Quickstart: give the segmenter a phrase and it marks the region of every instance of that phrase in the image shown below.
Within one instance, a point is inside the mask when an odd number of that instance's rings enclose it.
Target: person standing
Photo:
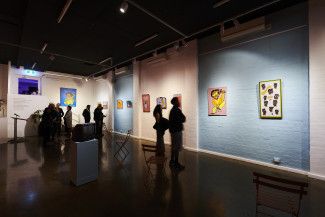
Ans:
[[[176,169],[181,170],[185,169],[185,166],[181,165],[178,161],[179,156],[179,152],[182,148],[183,144],[183,136],[182,132],[184,128],[183,124],[186,120],[185,116],[179,108],[179,102],[177,97],[175,97],[170,101],[173,106],[170,112],[169,119],[169,129],[171,136],[172,149],[171,152],[171,159],[169,165],[171,168],[175,168]]]
[[[90,109],[90,105],[87,105],[82,114],[84,118],[85,122],[85,123],[89,123],[91,118]]]
[[[153,127],[156,131],[157,138],[156,141],[157,152],[156,155],[159,156],[163,156],[165,155],[165,151],[164,136],[165,132],[169,127],[169,123],[167,119],[163,117],[161,105],[157,105],[154,110],[153,112],[153,116],[154,116],[156,121]]]
[[[47,145],[47,141],[48,143],[51,139],[51,135],[52,137],[54,132],[54,127],[56,115],[55,106],[53,103],[51,103],[44,109],[43,113],[42,118],[41,124],[40,122],[41,133],[43,137],[43,145]]]
[[[107,116],[103,115],[103,111],[102,113],[103,108],[101,104],[98,104],[97,108],[94,111],[94,119],[96,126],[96,134],[98,138],[102,136],[102,130],[103,122],[103,118]]]
[[[56,104],[56,108],[55,108],[57,113],[56,124],[57,135],[58,137],[62,134],[61,133],[62,117],[64,117],[64,113],[62,109],[61,107],[60,109],[60,105],[59,103]]]
[[[70,137],[71,136],[72,126],[72,110],[71,112],[72,107],[71,106],[67,106],[67,111],[64,117],[64,122],[65,128],[67,135],[67,137]]]

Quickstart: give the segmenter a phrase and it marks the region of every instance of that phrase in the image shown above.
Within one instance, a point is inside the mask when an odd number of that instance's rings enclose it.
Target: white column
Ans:
[[[309,41],[310,63],[309,67],[310,79],[310,171],[312,175],[325,179],[325,93],[324,89],[325,85],[325,15],[325,0],[311,0],[309,3]]]
[[[141,122],[140,117],[140,113],[142,104],[140,97],[140,62],[138,61],[133,61],[133,135],[137,137],[140,137],[140,126]]]

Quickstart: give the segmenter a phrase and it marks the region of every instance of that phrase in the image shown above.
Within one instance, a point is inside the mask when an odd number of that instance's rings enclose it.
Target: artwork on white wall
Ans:
[[[278,80],[274,80],[264,81],[259,82],[260,107],[260,117],[263,119],[281,119],[282,117],[282,88],[281,81],[279,78]]]
[[[60,102],[61,106],[69,106],[76,107],[76,100],[77,90],[72,88],[60,88]]]
[[[226,116],[227,114],[227,100],[226,96],[227,92],[227,87],[220,87],[216,88],[208,88],[208,115],[211,116]]]
[[[157,105],[161,105],[162,110],[163,109],[167,109],[167,101],[165,97],[159,97],[156,99]]]
[[[2,117],[6,117],[7,115],[7,105],[6,100],[4,100],[0,99],[0,119]]]
[[[150,95],[148,94],[143,94],[142,96],[143,112],[150,112]]]
[[[174,94],[173,98],[174,97],[177,97],[178,99],[179,104],[179,108],[182,109],[182,95],[180,94]]]
[[[102,103],[103,109],[108,109],[108,101],[103,101]]]

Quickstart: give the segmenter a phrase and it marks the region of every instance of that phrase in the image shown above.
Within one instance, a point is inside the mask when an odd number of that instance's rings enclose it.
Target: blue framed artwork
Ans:
[[[60,88],[60,102],[61,106],[69,106],[76,107],[76,97],[77,91],[76,89],[68,88]]]

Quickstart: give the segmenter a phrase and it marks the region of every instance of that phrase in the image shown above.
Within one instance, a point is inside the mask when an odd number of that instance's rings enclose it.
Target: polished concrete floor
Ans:
[[[306,177],[274,171],[261,167],[220,158],[210,155],[185,151],[181,152],[181,160],[187,168],[181,172],[171,171],[168,165],[165,171],[161,169],[149,175],[141,148],[141,144],[146,142],[131,139],[127,146],[130,153],[122,165],[112,156],[117,146],[113,141],[122,139],[117,134],[111,137],[104,137],[99,147],[99,175],[98,180],[78,187],[73,186],[70,182],[70,164],[69,153],[70,141],[63,138],[50,146],[42,147],[40,138],[29,138],[22,144],[0,144],[0,217],[14,216],[47,217],[119,216],[123,217],[132,216],[187,216],[244,217],[255,216],[256,196],[252,173],[255,171],[270,175],[308,182],[308,194],[303,197],[301,211],[299,216],[312,217],[325,217],[325,183],[315,180],[311,180]],[[274,216],[290,216],[283,213],[270,210]]]

